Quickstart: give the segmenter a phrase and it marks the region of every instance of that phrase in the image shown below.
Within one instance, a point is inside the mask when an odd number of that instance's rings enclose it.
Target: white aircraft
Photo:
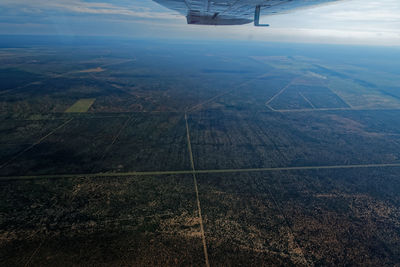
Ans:
[[[286,13],[291,11],[323,4],[339,1],[341,0],[152,0],[168,8],[176,11],[186,16],[188,24],[209,25],[240,25],[254,22],[254,26],[270,26],[267,24],[260,24],[259,21],[261,10],[264,15],[270,15]]]

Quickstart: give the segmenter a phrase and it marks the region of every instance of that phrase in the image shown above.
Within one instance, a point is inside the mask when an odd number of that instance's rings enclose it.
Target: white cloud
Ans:
[[[35,23],[43,23],[45,29],[49,28],[48,23],[60,24],[64,20],[57,20],[57,16],[63,16],[65,21],[70,24],[71,30],[81,34],[87,34],[100,33],[105,35],[152,36],[163,38],[231,39],[247,40],[250,35],[253,40],[272,41],[301,42],[343,43],[354,44],[400,45],[400,0],[345,0],[332,4],[310,9],[302,10],[288,14],[262,17],[262,22],[271,24],[271,28],[256,28],[250,25],[219,27],[186,25],[185,18],[172,11],[160,6],[151,0],[111,0],[107,2],[100,0],[96,2],[87,2],[80,0],[0,0],[0,21],[10,24],[12,22],[22,24],[28,21]],[[2,7],[7,8],[9,12],[2,16],[1,11]],[[19,25],[19,31],[24,31]]]
[[[150,10],[149,7],[137,5],[122,6],[101,2],[85,2],[81,0],[37,0],[33,1],[19,0],[2,0],[1,6],[11,7],[15,9],[19,9],[24,12],[35,13],[44,13],[52,10],[65,13],[76,13],[102,15],[116,15],[133,17],[137,18],[158,19],[175,19],[177,16],[169,12],[159,12]]]

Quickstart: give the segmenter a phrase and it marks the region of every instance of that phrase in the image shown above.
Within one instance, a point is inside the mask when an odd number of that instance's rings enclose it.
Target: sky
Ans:
[[[0,0],[0,34],[66,35],[85,36],[115,36],[139,38],[222,40],[241,40],[275,42],[288,42],[368,45],[400,46],[400,0],[343,0],[336,3],[310,9],[297,11],[287,14],[262,17],[261,22],[271,24],[269,28],[256,28],[252,24],[239,26],[209,26],[187,25],[185,17],[150,0],[33,0]]]

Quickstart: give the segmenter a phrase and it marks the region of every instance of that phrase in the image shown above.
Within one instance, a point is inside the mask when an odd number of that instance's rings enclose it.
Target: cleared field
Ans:
[[[88,98],[90,99],[81,99],[77,101],[70,107],[64,112],[68,113],[76,113],[87,112],[93,104],[94,103],[96,99],[92,98]]]

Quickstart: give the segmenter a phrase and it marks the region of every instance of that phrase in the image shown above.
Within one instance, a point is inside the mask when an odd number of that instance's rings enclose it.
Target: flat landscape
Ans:
[[[0,42],[0,226],[0,262],[5,266],[178,266],[227,266],[338,266],[398,266],[400,261],[400,59],[375,48],[272,44],[265,45],[213,43],[207,45],[187,41],[164,48],[162,41],[118,40],[65,43],[50,39],[46,45],[29,45],[29,37],[13,38]]]

